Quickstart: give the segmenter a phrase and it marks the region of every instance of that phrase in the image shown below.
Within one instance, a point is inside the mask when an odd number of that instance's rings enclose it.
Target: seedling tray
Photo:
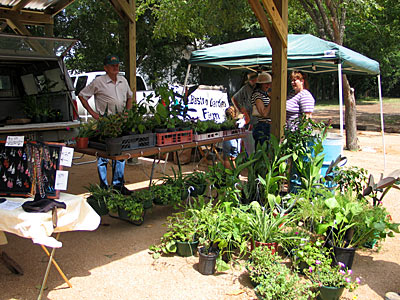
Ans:
[[[228,136],[238,134],[244,133],[245,132],[245,128],[239,128],[237,129],[227,130],[223,131],[223,136]]]
[[[121,151],[124,151],[137,149],[151,147],[155,146],[156,138],[156,134],[154,133],[147,133],[145,134],[139,134],[123,136],[120,138],[115,138],[117,139],[121,139]],[[89,141],[89,147],[105,151],[107,151],[107,148],[106,143],[104,143],[97,141]]]
[[[217,132],[208,133],[200,134],[195,134],[193,140],[196,141],[201,141],[210,139],[219,138],[223,137],[223,131],[219,131]]]
[[[156,145],[158,146],[162,146],[192,142],[193,137],[192,130],[186,130],[184,131],[179,131],[163,133],[157,133],[157,138]]]

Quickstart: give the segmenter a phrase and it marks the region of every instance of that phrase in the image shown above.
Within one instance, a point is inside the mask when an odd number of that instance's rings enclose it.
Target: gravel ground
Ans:
[[[245,270],[239,267],[213,276],[203,276],[197,271],[198,257],[185,258],[174,256],[153,260],[148,251],[150,245],[158,242],[165,230],[162,224],[167,216],[174,211],[169,207],[158,207],[147,213],[143,226],[137,226],[105,216],[102,220],[110,226],[100,226],[96,231],[63,233],[60,238],[64,246],[56,251],[56,259],[74,287],[70,289],[53,267],[50,273],[44,299],[64,300],[77,299],[153,299],[158,300],[179,299],[206,300],[228,299],[237,300],[255,298],[249,279]],[[354,264],[354,274],[362,278],[362,285],[353,293],[345,293],[343,299],[353,299],[353,295],[358,295],[358,299],[382,299],[386,291],[400,291],[400,236],[396,235],[379,245],[379,251],[373,250],[357,251]],[[46,256],[40,247],[29,240],[7,233],[9,243],[1,248],[24,268],[24,276],[13,275],[0,263],[0,299],[36,300],[47,263]],[[386,169],[382,149],[382,138],[378,132],[359,132],[360,151],[354,152],[345,151],[349,164],[365,168],[378,179],[382,171],[386,175],[396,169],[400,169],[399,153],[400,149],[400,134],[386,134]],[[70,167],[68,192],[77,195],[86,193],[85,187],[91,182],[97,182],[97,175],[95,163]],[[127,166],[126,177],[130,189],[148,185],[146,174],[150,173],[151,162],[140,158],[138,166]],[[388,209],[394,221],[400,222],[400,212],[397,207],[400,191],[392,189],[384,200],[384,204]],[[192,170],[194,165],[184,165],[185,170]],[[84,157],[83,160],[90,160],[94,157]],[[161,175],[158,167],[157,176]],[[166,170],[171,169],[168,163]]]

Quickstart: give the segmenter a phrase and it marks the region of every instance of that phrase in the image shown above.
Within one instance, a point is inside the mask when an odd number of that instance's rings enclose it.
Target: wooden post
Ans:
[[[271,108],[271,117],[272,121],[271,128],[271,134],[280,139],[283,135],[284,126],[286,121],[286,108],[287,86],[287,46],[282,41],[275,30],[273,30],[273,36],[270,42],[272,50],[272,71],[273,79],[272,83]],[[284,33],[287,41],[288,10],[288,0],[274,0],[276,6],[278,10],[286,29]]]
[[[126,73],[128,78],[131,89],[133,93],[133,97],[132,98],[133,102],[136,102],[136,92],[137,88],[136,83],[136,25],[135,18],[131,19],[127,18],[128,20],[128,45],[129,51],[127,67]],[[136,14],[135,5],[135,0],[128,0],[131,11],[134,17]]]

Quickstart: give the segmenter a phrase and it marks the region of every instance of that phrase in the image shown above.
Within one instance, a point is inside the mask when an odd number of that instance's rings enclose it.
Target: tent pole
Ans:
[[[344,137],[343,130],[344,125],[343,118],[343,96],[342,77],[342,67],[340,61],[338,64],[338,76],[339,94],[339,100],[340,126],[340,134],[342,137],[342,138]]]
[[[187,71],[184,82],[184,92],[186,88],[189,75],[190,74],[191,64],[189,64],[187,70]]]
[[[383,108],[383,104],[381,86],[381,79],[380,74],[377,75],[378,83],[379,98],[380,104],[380,110],[381,126],[382,142],[383,148],[384,164],[384,168],[383,173],[385,173],[386,169],[386,151],[385,146],[384,127],[384,123]]]

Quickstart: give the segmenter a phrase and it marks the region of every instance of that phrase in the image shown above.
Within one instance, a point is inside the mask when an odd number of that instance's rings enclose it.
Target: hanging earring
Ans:
[[[10,178],[7,184],[7,187],[11,189],[13,188],[13,182],[11,180]]]
[[[3,163],[4,167],[7,169],[9,166],[9,162],[6,158]]]
[[[8,172],[12,173],[13,168],[13,164],[11,164],[7,170]]]
[[[13,176],[15,173],[15,167],[13,163],[11,173]]]
[[[18,151],[19,158],[20,157],[21,157],[23,153],[22,152],[21,147]]]
[[[29,188],[29,184],[28,181],[25,180],[24,182],[24,186],[25,188]]]
[[[22,187],[22,182],[20,178],[18,176],[16,180],[16,185],[20,187]]]
[[[2,177],[4,182],[8,181],[7,180],[7,176],[6,178],[5,172]]]
[[[22,158],[23,156],[23,160],[27,160],[27,156],[26,153],[23,153]]]

